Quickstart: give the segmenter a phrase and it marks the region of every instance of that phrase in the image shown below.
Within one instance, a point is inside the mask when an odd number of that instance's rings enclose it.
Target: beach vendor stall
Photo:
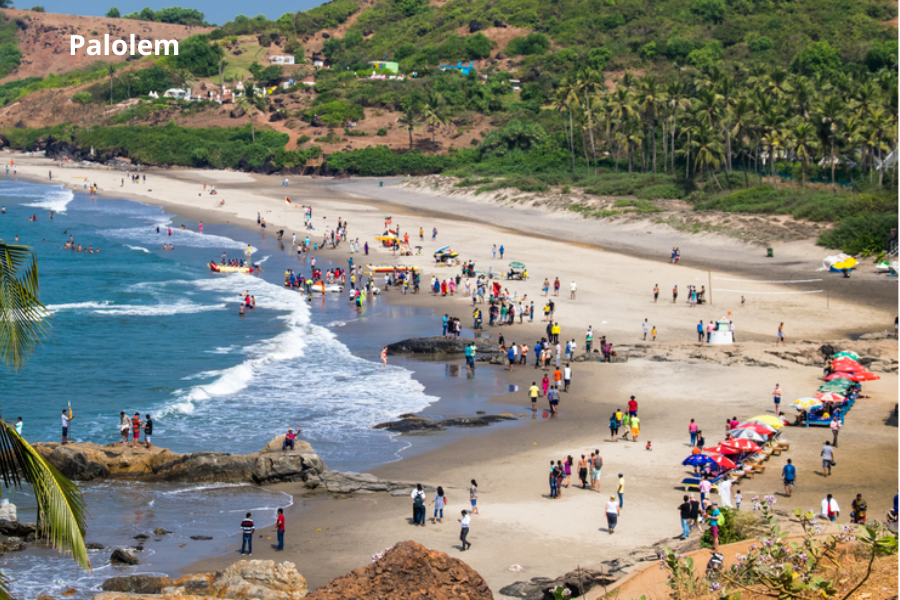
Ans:
[[[730,329],[730,322],[727,320],[721,319],[717,321],[716,327],[712,332],[708,343],[716,345],[729,345],[734,343],[733,334]]]
[[[527,277],[527,268],[523,263],[519,262],[513,262],[509,264],[509,268],[506,274],[506,279],[525,280]]]

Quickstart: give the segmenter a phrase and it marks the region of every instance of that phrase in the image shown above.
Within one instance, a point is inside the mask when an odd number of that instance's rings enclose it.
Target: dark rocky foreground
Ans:
[[[498,353],[497,345],[488,338],[464,339],[450,339],[440,336],[411,338],[394,343],[388,345],[388,353],[396,355],[431,355],[454,354],[463,354],[467,345],[474,341],[478,355],[492,355]]]

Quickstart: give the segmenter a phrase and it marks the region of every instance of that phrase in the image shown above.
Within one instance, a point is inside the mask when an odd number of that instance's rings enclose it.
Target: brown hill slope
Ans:
[[[28,10],[2,9],[2,13],[8,18],[16,21],[19,27],[17,37],[23,56],[21,65],[5,78],[0,79],[0,83],[28,77],[45,77],[51,73],[61,74],[74,69],[85,67],[99,60],[110,62],[122,62],[123,57],[117,56],[102,57],[88,56],[81,48],[75,56],[70,55],[70,36],[101,37],[108,33],[111,38],[127,39],[132,33],[143,39],[174,39],[180,41],[194,34],[211,31],[212,28],[199,27],[142,21],[35,12]]]

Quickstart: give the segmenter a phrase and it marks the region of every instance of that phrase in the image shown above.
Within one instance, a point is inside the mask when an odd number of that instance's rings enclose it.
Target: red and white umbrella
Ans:
[[[769,426],[759,423],[748,423],[750,422],[738,425],[737,429],[749,429],[754,431],[761,435],[766,436],[771,435],[774,430],[771,426]]]
[[[751,440],[747,439],[738,439],[730,438],[720,443],[720,447],[728,447],[733,448],[742,452],[757,452],[761,450],[760,446]]]
[[[759,443],[763,443],[767,441],[767,437],[752,429],[742,428],[744,429],[734,429],[728,432],[733,439],[748,439]]]
[[[843,402],[847,399],[843,395],[832,392],[826,392],[817,394],[813,397],[821,402],[826,403],[838,403]]]
[[[724,469],[734,469],[737,465],[732,461],[724,456],[714,454],[709,456],[715,463]]]
[[[709,453],[723,455],[728,455],[739,454],[741,451],[733,447],[727,446],[722,442],[717,446],[703,449],[703,453]]]
[[[831,364],[834,371],[863,372],[867,370],[859,363],[846,357],[844,357],[833,360]]]
[[[866,371],[862,372],[842,372],[836,372],[832,375],[824,379],[827,380],[841,378],[856,382],[880,380],[880,376],[874,373]]]

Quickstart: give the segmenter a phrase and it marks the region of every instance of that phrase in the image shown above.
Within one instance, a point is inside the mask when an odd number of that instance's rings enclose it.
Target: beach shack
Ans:
[[[709,343],[719,345],[730,345],[734,343],[729,321],[721,319],[717,321],[715,330],[711,332]]]
[[[399,63],[391,61],[383,60],[378,61],[369,61],[368,65],[369,63],[375,69],[384,69],[396,75],[399,71]]]
[[[275,65],[295,65],[295,57],[292,55],[274,55],[269,57],[270,62]]]
[[[458,71],[464,75],[467,75],[471,72],[476,70],[472,61],[470,61],[469,65],[463,65],[461,61],[456,65],[440,65],[439,68],[442,71],[446,71],[453,70]]]

